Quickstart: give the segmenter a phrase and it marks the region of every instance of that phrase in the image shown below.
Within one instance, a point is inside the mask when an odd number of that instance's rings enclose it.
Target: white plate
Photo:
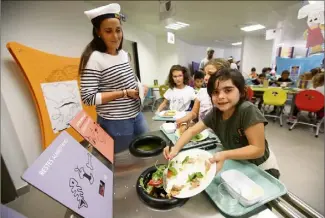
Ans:
[[[195,142],[199,142],[204,140],[209,137],[209,131],[207,130],[202,131],[201,133],[203,137],[201,139],[197,140],[195,140],[191,139],[191,141]],[[175,132],[175,134],[179,139],[180,137],[180,132],[178,128]]]
[[[181,112],[173,110],[168,110],[166,111],[161,111],[159,114],[160,117],[164,118],[168,118],[179,119],[185,116],[186,116],[186,112],[185,111]],[[164,114],[169,111],[174,111],[176,112],[174,116],[165,116]]]
[[[208,187],[213,180],[216,174],[216,163],[212,164],[208,172],[205,174],[205,160],[209,161],[209,158],[211,158],[214,156],[212,154],[204,150],[200,149],[192,149],[179,153],[172,161],[176,162],[174,166],[178,173],[175,177],[167,178],[167,192],[170,192],[171,188],[175,185],[185,185],[178,195],[174,196],[176,198],[188,198],[196,195],[200,193]],[[200,186],[191,190],[190,189],[190,183],[187,183],[188,175],[196,172],[200,172],[203,174],[203,178],[201,179]],[[182,166],[181,162],[186,158],[187,155],[191,158],[200,158],[195,163]],[[179,168],[184,168],[181,172]]]
[[[176,112],[174,116],[165,116],[164,114],[169,111],[175,111],[173,110],[169,110],[165,111],[161,111],[159,114],[160,117],[167,118],[172,118],[177,115],[177,111],[174,112]]]

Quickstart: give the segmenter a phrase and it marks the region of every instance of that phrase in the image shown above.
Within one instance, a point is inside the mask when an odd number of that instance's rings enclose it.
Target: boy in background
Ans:
[[[194,75],[194,87],[195,93],[196,95],[203,86],[204,82],[204,77],[205,77],[204,73],[200,71],[196,71]]]

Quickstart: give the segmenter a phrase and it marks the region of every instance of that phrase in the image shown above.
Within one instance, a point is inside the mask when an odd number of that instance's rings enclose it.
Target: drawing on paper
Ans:
[[[81,109],[82,111],[82,106],[80,94],[78,84],[76,80],[72,81],[68,81],[48,83],[42,83],[41,85],[43,93],[50,119],[53,131],[56,133],[63,130],[68,128],[70,126],[69,123],[77,114]]]

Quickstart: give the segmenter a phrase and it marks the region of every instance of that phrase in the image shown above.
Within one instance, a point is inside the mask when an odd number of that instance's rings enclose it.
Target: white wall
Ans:
[[[242,52],[241,67],[244,77],[245,76],[250,73],[251,67],[255,67],[258,73],[260,73],[264,67],[271,67],[272,58],[272,54],[273,40],[265,40],[264,38],[249,36],[245,36],[243,42]]]
[[[235,47],[236,46],[224,49],[224,58],[227,58],[231,56],[234,58],[235,62],[241,60],[241,50],[242,52],[241,46],[237,46]]]
[[[167,43],[167,41],[165,37],[157,37],[157,54],[158,66],[157,70],[158,74],[157,78],[159,82],[159,84],[163,84],[166,80],[168,76],[169,72],[170,69],[172,65],[180,64],[178,55],[177,50],[177,45],[179,44],[171,44]],[[153,84],[153,81],[151,81],[151,84]],[[178,43],[178,40],[175,42]]]
[[[86,45],[91,39],[92,26],[88,19],[82,12],[93,8],[92,4],[81,1],[2,1],[1,34],[1,94],[3,97],[3,106],[7,107],[10,118],[2,127],[1,134],[4,127],[8,135],[15,138],[2,137],[1,142],[4,160],[8,164],[8,168],[17,189],[26,184],[19,179],[26,165],[30,165],[41,153],[41,138],[38,118],[32,98],[26,85],[19,68],[6,48],[6,44],[11,41],[14,41],[42,51],[62,56],[79,57]],[[139,30],[125,23],[124,28],[125,38],[134,41],[138,43],[139,58],[141,75],[143,82],[152,84],[157,73],[156,40],[154,36]],[[12,128],[8,127],[12,122]],[[13,165],[13,160],[15,160],[15,165]],[[17,150],[14,153],[12,149]],[[21,157],[23,153],[24,158]]]

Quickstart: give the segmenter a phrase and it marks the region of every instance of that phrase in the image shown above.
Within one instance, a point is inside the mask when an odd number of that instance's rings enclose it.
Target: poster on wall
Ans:
[[[290,78],[294,81],[296,81],[298,79],[300,72],[300,66],[296,65],[292,66],[290,68]]]
[[[303,34],[304,38],[306,41],[306,48],[309,48],[309,54],[313,54],[325,52],[324,51],[324,5],[323,1],[313,1],[313,2],[302,7],[298,12],[298,17],[296,18],[300,19],[307,18],[307,28]]]
[[[49,116],[51,123],[53,132],[57,133],[70,127],[69,123],[78,113],[78,112],[82,110],[82,104],[78,84],[76,80],[68,81],[48,83],[42,83],[41,86],[44,98]]]

